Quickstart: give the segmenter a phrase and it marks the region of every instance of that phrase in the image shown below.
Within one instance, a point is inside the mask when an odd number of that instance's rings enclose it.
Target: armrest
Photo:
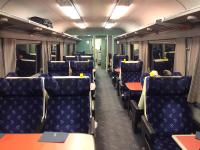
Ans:
[[[155,131],[145,117],[146,116],[142,116],[142,121],[141,119],[142,125],[142,135],[145,139],[148,138],[148,140],[152,139],[155,135]]]

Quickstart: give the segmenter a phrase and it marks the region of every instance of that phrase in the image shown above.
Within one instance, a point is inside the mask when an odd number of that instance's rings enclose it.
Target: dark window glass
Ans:
[[[59,61],[60,59],[60,45],[58,44],[52,44],[51,49],[51,60],[54,61]]]
[[[16,47],[17,62],[16,63],[16,71],[19,76],[31,76],[39,72],[40,72],[41,66],[41,44],[17,44]]]
[[[151,70],[156,70],[160,73],[159,74],[163,75],[163,71],[165,70],[169,70],[169,71],[173,72],[174,61],[175,51],[175,44],[159,43],[152,43],[150,44],[149,45],[149,62]]]

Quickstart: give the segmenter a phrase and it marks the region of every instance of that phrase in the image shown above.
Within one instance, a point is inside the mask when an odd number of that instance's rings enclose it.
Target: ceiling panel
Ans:
[[[128,32],[130,32],[140,27],[145,26],[153,22],[157,19],[170,16],[200,5],[200,0],[133,0],[133,4],[131,5],[129,10],[124,17],[120,18],[117,22],[116,26],[121,28]],[[26,18],[26,19],[33,16],[37,16],[47,18],[51,20],[54,24],[55,29],[58,31],[64,31],[68,29],[76,27],[73,20],[69,18],[62,13],[57,6],[56,0],[32,0],[34,1],[26,0],[12,0],[7,3],[2,9],[2,10],[19,17]],[[83,18],[88,25],[88,27],[101,27],[107,19],[110,13],[113,6],[115,0],[73,0]],[[0,0],[0,8],[5,4],[6,0]]]

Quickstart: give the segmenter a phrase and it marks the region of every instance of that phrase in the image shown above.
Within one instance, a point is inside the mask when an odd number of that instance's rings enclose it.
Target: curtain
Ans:
[[[64,43],[62,41],[60,44],[60,60],[62,61],[63,60],[64,52]]]
[[[200,103],[200,91],[199,93],[200,89],[200,53],[198,49],[197,56],[194,70],[194,74],[192,78],[192,81],[189,94],[188,99],[188,101],[193,103],[195,102]]]
[[[184,76],[185,74],[186,58],[186,54],[185,50],[186,50],[185,42],[185,38],[180,38],[176,39],[176,45],[175,52],[174,67],[174,71],[177,72],[181,72]]]
[[[5,69],[4,65],[3,52],[3,46],[2,39],[0,39],[0,77],[4,77],[5,75],[5,71],[4,73]]]
[[[4,56],[3,54],[4,58],[3,56],[4,62],[5,72],[4,72],[6,76],[9,72],[15,72],[16,70],[16,40],[14,39],[3,39],[3,52]]]
[[[48,54],[48,50],[47,47],[48,49],[47,43],[48,42],[44,41],[42,43],[42,61],[43,73],[47,73],[48,71],[48,62],[49,58]]]
[[[195,37],[193,38],[192,39],[192,44],[190,52],[189,60],[188,69],[188,75],[192,76],[194,74],[195,66],[197,60],[197,56],[200,49],[200,39],[199,37]]]
[[[48,61],[51,61],[51,49],[52,43],[51,42],[47,42],[47,47],[48,57]]]
[[[139,42],[139,57],[143,62],[143,72],[148,72],[149,70],[149,54],[148,45],[148,41],[142,41],[144,42]]]

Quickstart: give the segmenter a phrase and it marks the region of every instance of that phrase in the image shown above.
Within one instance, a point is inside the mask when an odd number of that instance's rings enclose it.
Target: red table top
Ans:
[[[126,87],[130,90],[133,91],[142,91],[142,86],[140,82],[129,82],[125,83]]]
[[[200,140],[196,139],[195,136],[196,135],[173,135],[172,137],[175,141],[181,148],[181,149],[186,150],[200,150]]]
[[[43,142],[39,142],[39,140],[42,134],[6,134],[1,138],[0,139],[0,149],[3,150],[93,150],[95,149],[93,136],[92,135],[84,134],[72,133],[74,134],[69,134],[65,142],[63,143],[53,143]]]

